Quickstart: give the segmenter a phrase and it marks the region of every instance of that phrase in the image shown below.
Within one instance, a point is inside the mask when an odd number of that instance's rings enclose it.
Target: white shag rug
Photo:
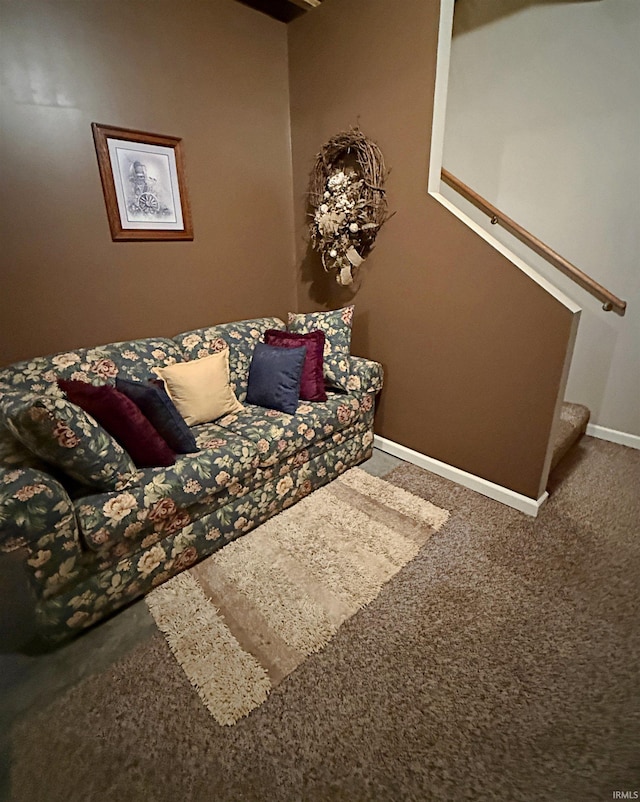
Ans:
[[[354,468],[190,569],[169,580],[146,597],[147,605],[181,667],[218,724],[232,725],[265,701],[271,689],[313,653],[324,647],[343,622],[376,597],[385,583],[409,562],[433,533],[442,527],[449,517],[449,512],[358,468]]]

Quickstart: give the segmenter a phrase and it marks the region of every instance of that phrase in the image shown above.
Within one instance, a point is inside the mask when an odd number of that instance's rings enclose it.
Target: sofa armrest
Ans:
[[[330,357],[325,359],[324,366],[325,377],[335,386],[347,391],[359,394],[376,393],[382,389],[383,383],[383,366],[379,363],[362,357],[352,356],[335,358]]]
[[[351,355],[349,359],[351,375],[357,377],[360,381],[360,391],[364,393],[377,393],[381,391],[383,386],[384,376],[383,366],[378,362],[364,358]]]
[[[26,566],[38,595],[45,597],[52,596],[78,575],[81,552],[78,529],[73,504],[66,491],[59,482],[45,472],[32,468],[8,468],[3,465],[0,469],[0,553],[6,553],[22,549],[26,549]]]

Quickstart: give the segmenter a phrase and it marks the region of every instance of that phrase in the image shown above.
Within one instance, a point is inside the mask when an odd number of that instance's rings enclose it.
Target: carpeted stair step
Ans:
[[[551,470],[553,470],[576,442],[583,436],[590,418],[590,410],[583,405],[574,403],[564,402],[561,409],[560,421],[556,437],[551,464]]]

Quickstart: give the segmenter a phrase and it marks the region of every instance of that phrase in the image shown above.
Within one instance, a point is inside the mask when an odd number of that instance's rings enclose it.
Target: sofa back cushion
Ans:
[[[249,369],[255,346],[261,340],[268,329],[285,329],[285,323],[278,318],[268,317],[218,325],[185,332],[173,338],[180,351],[184,360],[198,359],[222,351],[225,347],[229,347],[229,372],[230,384],[238,400],[242,403],[246,398]]]
[[[43,356],[21,361],[0,369],[0,460],[3,464],[44,466],[36,454],[43,453],[43,445],[34,446],[33,434],[16,437],[16,426],[11,428],[3,411],[3,397],[9,406],[15,406],[15,400],[22,403],[26,394],[63,401],[64,395],[57,383],[57,378],[83,380],[93,384],[113,384],[116,376],[132,379],[145,380],[153,376],[152,368],[168,365],[183,358],[175,342],[165,338],[151,338],[135,341],[126,341]],[[84,467],[80,470],[84,483],[102,489],[111,489],[111,478],[125,467],[122,461],[123,449],[99,426],[101,432],[99,448],[109,463],[102,472],[94,463],[84,475]],[[78,472],[74,466],[83,464],[85,457],[84,450],[88,445],[85,440],[81,446],[54,455],[48,447],[47,464],[55,464],[71,477]],[[126,468],[131,468],[132,461],[126,456]],[[90,429],[84,424],[85,438]],[[111,442],[107,448],[105,437]],[[60,464],[59,456],[65,457]],[[24,445],[28,439],[30,446]]]
[[[62,392],[57,385],[57,378],[79,380],[95,384],[114,384],[116,376],[129,379],[145,380],[153,377],[153,368],[166,366],[182,359],[180,351],[172,339],[150,338],[134,341],[126,341],[34,358],[13,364],[0,370],[0,389],[29,391],[34,393],[62,397]]]

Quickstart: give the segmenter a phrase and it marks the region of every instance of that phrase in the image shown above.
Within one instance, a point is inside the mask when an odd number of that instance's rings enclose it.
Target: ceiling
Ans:
[[[283,22],[287,23],[308,11],[320,5],[323,0],[237,0],[240,2],[272,17]]]

